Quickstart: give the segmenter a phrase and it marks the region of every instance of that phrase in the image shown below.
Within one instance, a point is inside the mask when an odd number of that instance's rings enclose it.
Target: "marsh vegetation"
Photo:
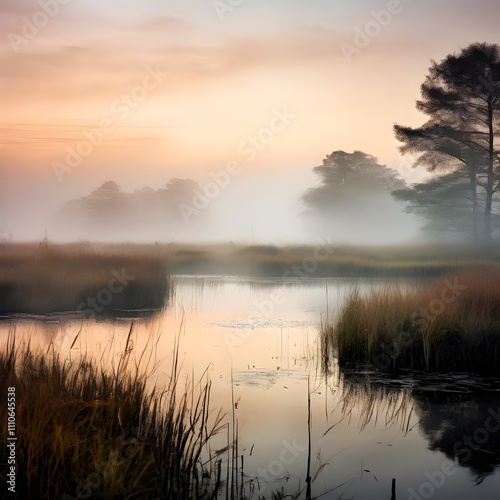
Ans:
[[[173,275],[167,279],[169,298],[153,317],[137,320],[132,331],[121,310],[110,310],[109,317],[83,318],[46,315],[52,324],[22,314],[0,324],[4,333],[11,331],[1,359],[1,383],[17,387],[19,410],[19,469],[29,475],[19,477],[26,486],[26,498],[37,498],[38,490],[61,491],[76,499],[91,492],[94,498],[122,498],[125,491],[151,498],[304,498],[308,478],[311,497],[330,491],[325,498],[343,498],[358,494],[362,498],[386,499],[390,496],[391,480],[397,477],[398,498],[411,484],[398,457],[410,438],[414,439],[415,482],[421,467],[429,467],[426,439],[436,441],[436,450],[453,461],[448,441],[436,439],[440,426],[429,423],[427,438],[416,439],[412,431],[429,412],[455,411],[455,398],[464,401],[484,383],[464,371],[497,373],[498,290],[499,276],[493,252],[488,256],[471,251],[460,256],[445,248],[434,253],[448,263],[434,276],[404,277],[254,277],[227,275]],[[79,255],[90,255],[88,263],[137,262],[137,276],[154,261],[163,274],[187,255],[184,249],[166,246],[90,246],[76,245],[52,248],[19,246],[16,250],[19,260],[49,262],[55,267]],[[302,265],[306,250],[301,247],[221,247],[213,248],[188,247],[188,251],[215,253],[223,264],[224,254],[269,262],[275,258],[280,265]],[[475,452],[459,466],[481,478],[496,474],[496,434],[488,445],[488,454]],[[405,260],[398,249],[355,248],[342,254],[353,262],[362,257],[377,266]],[[289,465],[278,461],[286,439],[289,445],[296,438],[301,450]],[[470,420],[471,426],[484,412],[498,381],[478,399],[478,415]],[[466,269],[448,266],[473,261],[490,265]],[[431,263],[422,248],[406,254]],[[317,350],[327,372],[315,373]],[[446,379],[431,374],[436,370],[456,373]],[[436,402],[425,395],[431,390],[444,396]],[[394,450],[373,445],[388,438]],[[152,330],[162,332],[146,350]],[[145,281],[159,277],[154,271],[144,273]],[[275,295],[284,299],[267,307]],[[76,281],[89,278],[76,274]]]
[[[50,347],[45,352],[35,348],[24,339],[21,343],[14,333],[9,337],[6,348],[0,354],[0,388],[5,394],[8,387],[16,387],[17,495],[27,499],[80,498],[148,498],[205,499],[214,498],[222,488],[220,455],[209,448],[210,439],[222,429],[224,415],[211,409],[211,385],[206,376],[184,383],[179,380],[178,350],[174,350],[168,384],[163,388],[149,387],[148,380],[155,371],[153,339],[147,349],[135,355],[131,340],[132,326],[117,365],[106,367],[89,352],[72,361]],[[0,408],[2,442],[7,442],[7,407]]]
[[[394,287],[374,290],[364,297],[354,288],[340,309],[338,316],[332,324],[322,324],[321,333],[327,360],[335,352],[341,365],[369,364],[383,370],[389,370],[395,373],[401,368],[430,371],[464,371],[500,375],[500,272],[496,269],[482,267],[443,276],[428,283],[403,290]]]
[[[166,262],[149,252],[140,252],[134,253],[117,250],[113,251],[86,244],[70,245],[53,245],[46,240],[37,245],[19,244],[0,244],[0,315],[25,313],[30,314],[73,313],[89,317],[110,317],[120,312],[123,316],[134,312],[161,309],[169,298],[171,291]]]

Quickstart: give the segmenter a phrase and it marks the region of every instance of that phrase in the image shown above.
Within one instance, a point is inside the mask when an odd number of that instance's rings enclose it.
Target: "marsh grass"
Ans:
[[[42,314],[82,311],[91,312],[92,316],[111,316],[133,310],[160,309],[171,295],[171,284],[169,279],[165,260],[156,255],[139,253],[133,254],[114,252],[98,252],[86,245],[73,247],[53,246],[46,241],[37,246],[13,245],[5,245],[0,248],[0,314],[14,314],[19,313]],[[101,292],[107,300],[93,308],[86,300],[91,299],[96,300]],[[110,302],[110,283],[113,279],[113,285]],[[116,276],[122,276],[122,280],[117,280]],[[124,280],[123,276],[134,277]]]
[[[317,247],[308,245],[279,247],[270,245],[230,246],[211,245],[202,248],[177,246],[167,249],[165,254],[173,273],[241,274],[255,276],[280,277],[284,275],[297,278],[305,277],[431,277],[457,270],[462,270],[472,265],[485,264],[497,265],[500,259],[500,252],[491,249],[485,250],[431,246],[421,247],[357,247],[342,245],[328,245],[329,254],[321,251],[321,259],[315,259],[314,269],[311,273],[311,258],[316,255]],[[309,262],[306,268],[303,264]]]
[[[486,374],[500,374],[500,272],[496,269],[482,267],[454,273],[436,279],[431,283],[404,290],[392,287],[372,291],[365,296],[354,288],[341,308],[334,324],[322,324],[321,329],[321,339],[323,363],[328,365],[336,354],[341,366],[363,363],[368,363],[378,368],[395,370],[405,368],[429,371],[467,371]],[[462,287],[454,292],[454,282]]]
[[[172,369],[167,387],[148,389],[148,375],[140,363],[147,358],[143,350],[136,362],[131,356],[131,327],[125,349],[117,366],[108,371],[96,360],[86,355],[70,362],[50,347],[45,351],[34,349],[30,343],[19,345],[14,332],[10,333],[6,348],[0,354],[0,392],[6,395],[8,386],[16,389],[17,482],[17,498],[30,499],[136,498],[195,499],[215,498],[222,485],[220,478],[220,461],[216,453],[209,453],[209,442],[222,428],[223,414],[209,410],[211,385],[205,376],[182,387],[179,378],[178,342],[172,356]],[[7,443],[7,408],[4,404],[0,408],[1,442]],[[1,478],[4,488],[6,477],[6,460],[2,460]]]
[[[3,282],[2,274],[12,265],[17,270],[12,276],[22,275],[22,265],[27,262],[28,268],[34,257],[48,259],[56,254],[75,259],[76,264],[80,261],[84,264],[89,257],[106,259],[119,258],[137,266],[149,262],[168,267],[170,274],[217,274],[280,277],[284,275],[297,278],[305,275],[309,277],[432,277],[454,271],[460,271],[472,266],[487,265],[498,267],[500,262],[500,249],[494,246],[478,247],[435,245],[407,246],[365,246],[331,245],[325,241],[324,246],[302,245],[276,246],[272,245],[214,244],[203,245],[170,243],[142,244],[104,244],[85,242],[60,245],[53,245],[46,239],[37,244],[0,243],[0,287]],[[321,259],[316,259],[313,272],[305,271],[304,262],[310,270],[311,258],[321,254]],[[78,272],[78,264],[70,268]],[[300,273],[292,270],[298,265]],[[146,268],[142,274],[146,277],[148,273]],[[141,277],[140,266],[137,275]]]
[[[258,493],[258,479],[244,474],[244,453],[239,451],[238,421],[233,410],[229,422],[222,410],[214,411],[211,407],[211,383],[208,377],[208,369],[199,377],[186,377],[179,356],[179,344],[182,324],[175,339],[167,385],[160,387],[153,383],[158,365],[156,358],[157,339],[151,333],[142,352],[136,352],[132,323],[122,352],[117,353],[112,342],[98,359],[85,354],[63,357],[51,342],[46,349],[34,348],[30,340],[21,343],[12,326],[5,346],[0,352],[0,392],[7,394],[7,387],[14,387],[16,395],[16,498],[46,500],[58,498],[65,500],[101,499],[212,500],[223,498],[234,500],[299,499],[300,493],[289,495],[282,489],[264,497]],[[0,457],[0,498],[7,498],[7,459],[4,445]],[[0,442],[7,444],[7,406],[0,407]],[[73,341],[74,346],[81,333],[81,329]],[[222,437],[227,429],[227,441]]]

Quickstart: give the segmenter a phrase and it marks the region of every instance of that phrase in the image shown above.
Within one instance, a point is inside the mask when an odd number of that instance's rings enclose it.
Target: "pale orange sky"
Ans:
[[[0,6],[0,105],[0,173],[3,184],[36,181],[56,191],[85,191],[111,178],[128,189],[163,186],[172,176],[189,177],[204,183],[210,171],[219,170],[235,159],[254,175],[279,176],[292,170],[301,178],[312,180],[311,169],[333,150],[360,150],[378,157],[381,162],[397,169],[400,160],[392,130],[394,122],[416,126],[424,120],[413,108],[432,58],[438,60],[476,41],[497,42],[500,7],[496,1],[365,0],[357,2],[320,0],[311,3],[300,0],[243,0],[237,7],[217,12],[227,1],[123,1],[63,0],[4,0]],[[294,119],[251,159],[241,153],[243,143],[269,125],[277,109],[294,114]],[[91,152],[59,182],[53,163],[66,164],[67,149],[77,147],[103,119],[108,128]],[[354,45],[356,32],[374,23],[374,13],[388,8],[397,4],[397,12],[348,62],[343,52],[342,43]],[[149,67],[166,75],[145,80]],[[124,95],[133,93],[139,98],[124,106]],[[29,21],[41,23],[40,27],[25,27]]]

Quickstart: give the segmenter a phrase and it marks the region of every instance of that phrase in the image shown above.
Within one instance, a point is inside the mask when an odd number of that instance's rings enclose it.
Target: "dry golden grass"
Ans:
[[[302,274],[313,277],[337,276],[346,277],[375,277],[395,276],[418,277],[435,276],[452,271],[480,265],[500,266],[500,250],[495,247],[462,247],[430,245],[424,246],[364,246],[328,245],[329,255],[322,248],[320,254],[327,257],[316,261],[317,267],[313,272],[305,271],[303,267],[305,260],[311,261],[319,247],[308,245],[287,246],[227,244],[125,244],[101,244],[85,242],[61,245],[53,245],[46,240],[38,244],[0,244],[0,284],[5,271],[9,266],[18,264],[17,270],[26,262],[55,253],[85,263],[85,258],[102,259],[120,258],[133,262],[155,261],[167,266],[171,274],[233,274],[282,277],[285,273],[292,277],[301,277],[293,271],[292,266],[302,267]]]
[[[94,315],[114,315],[118,310],[156,309],[161,308],[168,299],[171,288],[165,260],[155,255],[121,253],[99,252],[85,246],[54,246],[46,243],[40,246],[12,245],[0,245],[0,314],[25,313],[42,314],[83,310],[92,310]],[[90,307],[87,303],[88,298],[95,299],[101,290],[109,289],[111,279],[115,290],[122,288],[119,292],[113,292],[111,302],[95,308]],[[116,275],[134,277],[129,280],[117,281]]]
[[[379,291],[373,291],[363,298],[357,290],[353,290],[340,311],[336,324],[322,327],[322,333],[329,341],[323,340],[324,345],[335,345],[341,364],[356,363],[370,363],[384,369],[410,368],[427,370],[466,371],[500,374],[500,270],[482,267],[454,273],[435,279],[432,283],[404,291],[389,288]]]
[[[0,353],[0,391],[6,395],[8,387],[15,387],[16,434],[16,497],[25,499],[126,498],[175,498],[184,500],[212,498],[221,487],[219,458],[215,455],[210,456],[208,443],[221,428],[223,415],[210,412],[210,382],[203,377],[198,383],[180,384],[177,359],[178,350],[174,349],[170,381],[165,388],[147,389],[148,370],[155,367],[142,366],[141,362],[152,357],[146,350],[154,346],[154,342],[134,359],[130,339],[132,328],[117,367],[109,370],[89,355],[70,361],[50,349],[45,352],[33,349],[29,344],[18,345],[14,334],[9,339],[6,350]],[[7,405],[0,405],[0,440],[7,443]],[[5,482],[7,462],[3,461],[0,467],[0,476]]]

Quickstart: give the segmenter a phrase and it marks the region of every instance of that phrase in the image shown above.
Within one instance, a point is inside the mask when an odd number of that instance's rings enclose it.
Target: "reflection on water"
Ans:
[[[410,390],[393,388],[386,385],[373,383],[371,379],[365,374],[354,373],[352,374],[342,374],[339,389],[338,401],[342,404],[342,414],[344,418],[350,416],[355,408],[359,408],[358,428],[363,431],[372,421],[381,419],[386,428],[396,426],[400,432],[407,434],[413,410],[412,403],[412,396]]]
[[[431,375],[406,372],[402,377],[395,379],[387,377],[375,372],[348,372],[342,374],[342,412],[348,416],[355,405],[361,408],[359,427],[364,430],[373,420],[382,418],[386,426],[396,424],[404,437],[416,427],[427,442],[428,450],[440,453],[456,466],[467,471],[472,483],[477,486],[496,473],[496,481],[492,481],[484,488],[479,489],[481,498],[495,498],[494,489],[498,487],[498,470],[500,463],[500,380],[479,378],[469,374]],[[422,481],[427,482],[428,477],[442,477],[439,471],[444,468],[439,467],[434,470],[428,467]],[[447,492],[446,483],[441,486],[443,498],[452,498]],[[454,498],[469,498],[463,493]],[[424,498],[428,488],[422,488]],[[413,424],[415,415],[418,421]]]
[[[430,449],[439,451],[452,460],[457,460],[460,465],[468,469],[477,484],[481,483],[489,476],[494,473],[500,463],[500,396],[489,393],[456,394],[420,392],[416,391],[414,395],[416,411],[420,416],[420,428],[428,441]]]
[[[307,401],[309,380],[312,419],[311,434],[311,471],[313,496],[325,499],[347,499],[388,500],[391,495],[391,481],[396,478],[397,499],[427,497],[429,475],[455,465],[456,471],[439,487],[433,485],[432,498],[436,500],[479,498],[497,500],[500,486],[499,461],[500,435],[494,426],[500,418],[500,384],[495,380],[487,381],[461,374],[446,378],[403,373],[398,379],[388,379],[371,372],[339,373],[338,367],[326,375],[317,369],[318,351],[317,335],[319,322],[328,315],[332,317],[354,284],[363,292],[388,284],[377,280],[315,279],[300,280],[246,279],[235,277],[177,276],[169,307],[153,317],[137,319],[132,340],[137,359],[153,337],[155,349],[152,363],[157,367],[150,381],[160,387],[168,381],[172,351],[178,332],[180,359],[186,380],[200,377],[207,369],[212,383],[212,406],[228,413],[228,433],[233,434],[233,422],[238,425],[239,454],[244,465],[243,480],[253,486],[255,493],[270,497],[270,491],[284,487],[290,494],[303,489],[308,457]],[[10,329],[44,347],[55,345],[69,358],[89,351],[97,358],[116,363],[125,346],[130,320],[85,321],[60,318],[51,324],[38,320],[18,320],[0,324],[1,343]],[[227,445],[227,433],[222,434],[213,449],[220,449]],[[398,286],[412,285],[399,281]],[[484,434],[487,423],[491,430]]]

